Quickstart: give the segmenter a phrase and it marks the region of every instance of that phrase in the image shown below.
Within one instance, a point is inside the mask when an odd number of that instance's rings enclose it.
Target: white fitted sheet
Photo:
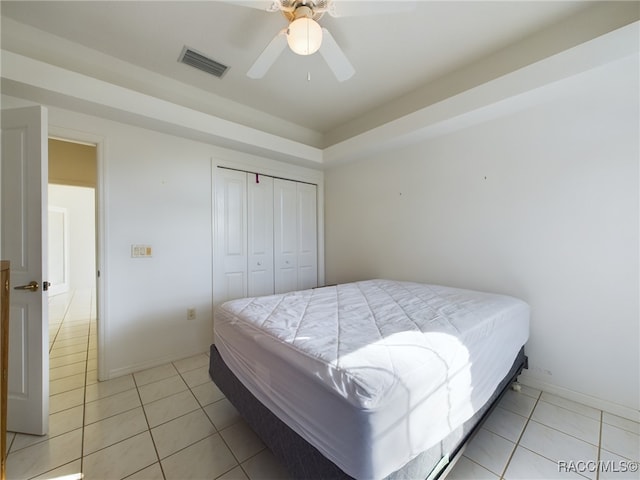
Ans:
[[[215,345],[227,365],[257,399],[346,473],[358,479],[382,479],[437,443],[472,416],[489,398],[511,367],[518,352],[529,337],[529,305],[512,297],[440,286],[385,280],[371,280],[270,296],[232,300],[215,309]]]

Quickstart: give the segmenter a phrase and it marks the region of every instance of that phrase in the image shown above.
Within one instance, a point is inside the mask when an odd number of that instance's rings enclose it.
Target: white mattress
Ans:
[[[366,281],[263,297],[240,299],[224,303],[215,312],[215,344],[226,364],[258,400],[345,472],[358,479],[380,479],[395,471],[424,450],[429,449],[472,416],[488,399],[508,372],[518,352],[529,337],[529,305],[512,297],[431,285],[384,280]]]

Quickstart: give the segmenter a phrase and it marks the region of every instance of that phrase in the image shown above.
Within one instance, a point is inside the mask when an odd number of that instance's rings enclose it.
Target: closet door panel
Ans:
[[[214,281],[214,298],[216,302],[247,296],[247,186],[246,172],[229,171],[219,171],[215,178],[214,241],[215,262],[216,262]]]
[[[274,241],[273,222],[274,218],[273,185],[273,177],[248,175],[248,277],[248,296],[256,296],[274,294],[274,254],[273,249]]]
[[[298,289],[305,289],[317,287],[317,207],[316,186],[302,183],[297,183],[297,226],[298,250],[297,254],[298,270]]]
[[[298,253],[297,230],[297,186],[296,182],[278,179],[274,179],[274,251],[275,269],[274,273],[275,287],[275,293],[282,293],[296,290],[298,286],[298,272],[297,259]]]

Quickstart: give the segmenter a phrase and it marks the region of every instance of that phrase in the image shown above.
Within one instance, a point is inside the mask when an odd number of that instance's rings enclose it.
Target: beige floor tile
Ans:
[[[237,460],[241,463],[258,453],[266,447],[260,439],[244,421],[240,421],[220,431],[220,434],[233,453]]]
[[[486,468],[496,475],[501,476],[508,461],[515,447],[515,443],[510,441],[483,428],[481,428],[469,444],[465,451],[465,456]]]
[[[50,396],[49,402],[50,414],[56,413],[76,406],[83,405],[84,401],[84,388],[81,387],[76,389]]]
[[[500,401],[499,406],[505,409],[522,416],[528,418],[531,414],[536,403],[536,399],[522,393],[511,390],[508,390]]]
[[[86,455],[107,447],[126,439],[148,430],[148,426],[146,420],[142,407],[138,407],[131,410],[110,417],[86,426],[84,432],[84,454]]]
[[[497,480],[500,478],[477,463],[464,456],[460,457],[460,458],[446,478],[448,480]]]
[[[137,390],[127,390],[127,391],[106,397],[86,404],[85,409],[85,425],[87,425],[135,408],[141,405]]]
[[[497,406],[494,410],[483,426],[484,428],[513,442],[517,442],[524,429],[527,419],[517,414]]]
[[[246,473],[250,480],[293,480],[293,479],[282,465],[273,455],[270,450],[266,449],[242,463],[242,467]]]
[[[540,398],[543,401],[556,405],[599,421],[601,417],[601,411],[592,407],[587,406],[546,392],[543,392]]]
[[[36,444],[44,442],[49,440],[49,435],[33,435],[18,433],[16,433],[11,446],[10,452],[14,452]]]
[[[640,423],[608,413],[609,412],[603,412],[603,422],[607,424],[612,425],[640,436]]]
[[[49,436],[52,437],[75,430],[82,427],[84,406],[80,405],[60,412],[54,413],[49,415]]]
[[[536,399],[538,399],[542,393],[541,390],[530,387],[529,386],[520,384],[521,393],[532,397]]]
[[[177,361],[173,362],[174,365],[178,371],[178,372],[183,373],[203,366],[208,368],[209,362],[209,358],[204,353],[198,355]]]
[[[16,435],[16,433],[12,432],[7,432],[6,441],[6,449],[5,453],[8,453],[9,452],[13,442]]]
[[[640,462],[640,436],[636,434],[620,428],[607,424],[603,424],[602,429],[602,440],[601,447],[608,451],[633,461]]]
[[[96,383],[86,388],[86,401],[89,402],[127,391],[128,390],[135,389],[135,385],[132,375],[127,375],[113,379]]]
[[[86,362],[86,353],[82,352],[80,353],[63,356],[58,357],[50,358],[49,365],[50,369],[82,362],[82,363]]]
[[[241,420],[241,418],[238,412],[228,400],[225,398],[207,406],[204,409],[216,428],[219,430],[226,428]]]
[[[86,379],[85,381],[87,386],[95,384],[99,383],[98,382],[97,370],[91,370],[86,372]]]
[[[82,480],[81,465],[81,460],[76,460],[55,469],[47,472],[34,478],[33,480]]]
[[[87,336],[78,336],[80,337],[75,337],[67,339],[55,338],[54,344],[55,348],[65,347],[77,345],[87,345]]]
[[[55,380],[50,381],[49,390],[49,395],[54,395],[66,392],[80,388],[85,386],[85,373],[70,376]]]
[[[13,479],[23,480],[43,473],[54,469],[80,458],[81,452],[82,430],[77,430],[64,434],[26,448],[10,453],[7,458],[7,480]]]
[[[86,362],[81,362],[68,365],[51,368],[50,366],[50,381],[51,381],[71,376],[79,374],[84,374],[86,367]]]
[[[161,380],[179,374],[172,364],[167,364],[156,367],[152,368],[139,372],[134,373],[135,382],[138,387]]]
[[[193,387],[213,381],[209,376],[208,367],[199,367],[195,369],[187,371],[181,374],[183,378],[189,387]]]
[[[612,453],[605,450],[601,450],[600,459],[599,480],[640,480],[640,472],[637,468],[637,463],[631,463],[628,459]]]
[[[97,370],[97,358],[89,358],[86,363],[86,366],[87,370]]]
[[[202,407],[215,402],[224,398],[224,395],[215,384],[211,380],[209,382],[196,386],[191,389],[194,395]]]
[[[106,448],[85,456],[83,462],[83,473],[86,479],[120,479],[139,471],[157,462],[158,461],[153,444],[150,433],[146,431],[142,433]]]
[[[166,422],[190,412],[196,410],[200,407],[194,396],[187,390],[145,405],[144,407],[148,422],[152,428]]]
[[[241,466],[238,466],[216,478],[216,480],[250,480],[247,476]]]
[[[158,454],[161,459],[166,457],[184,448],[216,433],[216,429],[202,410],[203,409],[199,409],[165,423],[156,427],[151,430]]]
[[[219,435],[215,434],[200,441],[162,460],[161,461],[165,475],[167,480],[183,480],[209,478],[215,478],[235,467],[237,463],[231,452],[224,443]]]
[[[55,343],[54,341],[54,345],[50,352],[50,358],[54,358],[67,355],[79,353],[87,351],[87,344],[79,344],[62,347],[56,347]]]
[[[66,340],[74,338],[82,338],[86,343],[87,339],[88,341],[89,329],[88,325],[84,326],[76,327],[65,327],[63,323],[63,325],[56,336],[56,342],[59,341]]]
[[[144,385],[138,388],[143,404],[145,404],[167,397],[188,389],[186,384],[179,375],[168,377],[168,378]]]
[[[158,462],[125,478],[128,480],[164,480],[164,475],[161,468],[160,463]]]
[[[518,447],[515,452],[510,462],[505,475],[505,480],[560,480],[567,479],[584,480],[585,477],[562,467],[563,464],[559,464],[522,447]]]
[[[596,461],[598,451],[597,447],[560,431],[541,424],[532,420],[528,424],[520,441],[520,445],[546,458],[555,462],[564,461],[562,462],[579,461]],[[591,477],[587,471],[585,474],[590,478],[595,478],[595,474]]]
[[[561,431],[575,437],[597,446],[599,442],[600,432],[600,421],[591,418],[564,408],[541,400],[536,406],[531,419],[547,426]]]

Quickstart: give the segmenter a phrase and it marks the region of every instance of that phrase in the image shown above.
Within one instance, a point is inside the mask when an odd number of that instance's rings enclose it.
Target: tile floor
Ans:
[[[92,292],[78,290],[72,294],[53,297],[50,303],[50,434],[40,437],[9,433],[8,442],[7,479],[14,479],[204,479],[245,479],[290,478],[282,467],[238,415],[236,411],[208,378],[208,354],[203,354],[104,382],[97,382],[95,319]],[[456,479],[640,479],[640,473],[630,471],[640,459],[640,424],[543,392],[524,387],[521,392],[509,391],[447,478]]]

